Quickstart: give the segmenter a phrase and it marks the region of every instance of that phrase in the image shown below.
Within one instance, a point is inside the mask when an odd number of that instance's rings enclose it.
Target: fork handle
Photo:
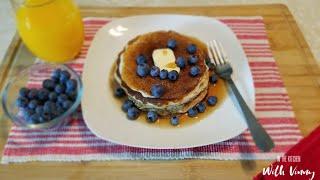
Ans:
[[[235,97],[240,108],[242,112],[245,117],[247,124],[252,136],[254,141],[258,148],[265,152],[270,151],[274,146],[274,144],[272,140],[265,130],[258,122],[256,118],[244,100],[233,81],[231,78],[229,78],[225,80],[228,84]]]

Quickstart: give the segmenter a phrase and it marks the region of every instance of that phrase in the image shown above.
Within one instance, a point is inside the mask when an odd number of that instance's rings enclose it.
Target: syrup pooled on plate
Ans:
[[[218,100],[216,105],[214,106],[210,106],[206,104],[206,108],[205,112],[201,113],[198,113],[196,117],[190,117],[186,114],[188,113],[180,114],[176,114],[179,118],[180,122],[178,126],[174,126],[170,124],[170,120],[171,116],[159,116],[159,118],[156,122],[152,123],[148,122],[146,116],[147,112],[143,111],[142,110],[140,115],[136,121],[147,125],[152,127],[161,128],[179,128],[191,125],[196,123],[199,122],[212,113],[222,104],[225,98],[227,93],[227,89],[225,84],[223,80],[222,79],[218,79],[218,80],[215,84],[211,84],[209,83],[208,91],[206,96],[203,101],[207,102],[206,101],[208,96],[216,96]],[[115,69],[115,64],[111,70],[109,86],[111,91],[113,91],[119,86],[115,81],[113,77],[113,76]],[[126,99],[126,97],[118,99],[114,98],[118,107],[121,109],[122,104]],[[123,115],[126,116],[126,115],[123,111]],[[209,120],[213,120],[215,119],[211,119]]]

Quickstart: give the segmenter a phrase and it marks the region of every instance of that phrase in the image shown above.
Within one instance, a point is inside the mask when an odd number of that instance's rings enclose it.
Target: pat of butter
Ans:
[[[171,49],[167,48],[163,48],[165,49],[157,49],[153,51],[152,56],[154,63],[154,65],[160,68],[160,70],[162,70],[164,69],[168,71],[169,72],[173,70],[175,70],[179,73],[180,72],[180,68],[176,65],[175,61],[176,59],[174,53]]]

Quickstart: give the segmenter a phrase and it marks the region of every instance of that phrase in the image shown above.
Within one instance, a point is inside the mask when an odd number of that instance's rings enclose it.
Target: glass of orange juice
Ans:
[[[74,0],[10,0],[16,12],[16,19],[18,31],[23,41],[32,53],[44,61],[54,63],[64,63],[73,59],[79,52],[83,42],[84,36],[83,25],[79,9],[73,1]]]

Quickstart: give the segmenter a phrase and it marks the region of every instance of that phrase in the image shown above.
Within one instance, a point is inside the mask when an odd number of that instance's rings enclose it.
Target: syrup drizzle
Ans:
[[[148,126],[158,128],[179,128],[189,126],[198,122],[199,122],[212,113],[214,113],[215,110],[220,107],[220,106],[223,102],[225,98],[227,93],[227,89],[225,84],[223,80],[219,78],[216,84],[210,84],[209,82],[208,92],[206,96],[203,101],[206,101],[208,96],[217,96],[218,101],[216,105],[214,106],[210,106],[206,104],[206,108],[205,112],[201,113],[197,113],[199,114],[195,117],[190,118],[187,114],[187,113],[182,114],[178,114],[180,122],[178,126],[172,126],[170,123],[170,116],[165,116],[159,117],[159,118],[155,123],[151,123],[147,121],[146,116],[146,112],[142,111],[139,117],[136,121],[140,123],[142,123]],[[118,85],[113,78],[113,76],[115,69],[115,64],[112,68],[109,81],[109,86],[111,91],[113,92],[116,87],[118,87]],[[114,98],[115,103],[121,110],[122,103],[125,101],[126,97],[118,99]],[[125,112],[123,115],[126,116]],[[209,120],[213,120],[215,119],[211,119]]]

